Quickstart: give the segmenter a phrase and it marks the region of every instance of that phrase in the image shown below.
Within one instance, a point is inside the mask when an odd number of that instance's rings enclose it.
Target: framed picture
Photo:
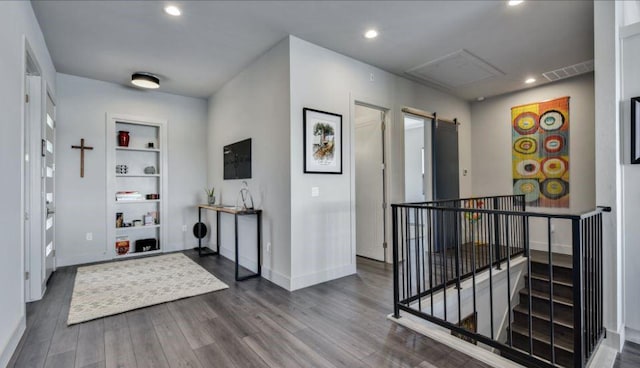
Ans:
[[[304,158],[304,173],[342,174],[342,115],[307,108],[303,108],[303,112]]]
[[[640,97],[631,98],[631,164],[640,164]]]

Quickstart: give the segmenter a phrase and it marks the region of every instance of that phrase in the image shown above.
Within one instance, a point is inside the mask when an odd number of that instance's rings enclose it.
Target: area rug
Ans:
[[[228,288],[226,284],[222,282],[182,253],[173,254],[106,263],[78,268],[69,311],[67,324],[71,325],[144,307]]]

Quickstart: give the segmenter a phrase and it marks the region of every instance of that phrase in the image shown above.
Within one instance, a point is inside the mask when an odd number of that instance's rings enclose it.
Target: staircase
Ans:
[[[525,275],[525,287],[519,291],[520,303],[513,308],[513,320],[507,331],[511,333],[513,347],[523,351],[528,354],[530,350],[529,333],[529,296],[528,283],[530,277],[531,283],[531,300],[533,355],[551,361],[552,359],[550,309],[550,289],[548,252],[532,251],[530,255],[531,259],[531,275]],[[553,308],[554,348],[556,365],[566,367],[573,367],[573,307],[572,262],[571,256],[553,253]]]

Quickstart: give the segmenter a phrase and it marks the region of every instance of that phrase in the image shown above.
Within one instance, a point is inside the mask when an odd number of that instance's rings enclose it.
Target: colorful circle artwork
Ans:
[[[538,115],[532,112],[524,112],[518,115],[514,121],[514,127],[517,132],[522,135],[527,135],[535,133],[538,129]]]
[[[514,185],[514,194],[519,195],[524,195],[526,202],[532,202],[538,200],[540,195],[540,191],[539,182],[534,179],[522,179],[516,181]]]
[[[543,195],[548,198],[555,200],[561,198],[567,194],[569,189],[568,183],[560,179],[548,179],[544,180],[541,184],[541,190]]]
[[[564,124],[564,116],[559,111],[555,110],[549,110],[540,116],[539,124],[542,129],[548,131],[554,131],[560,129]]]
[[[534,154],[537,150],[537,142],[535,138],[529,137],[521,137],[516,140],[514,144],[514,150],[521,154]]]
[[[559,152],[564,148],[565,144],[565,140],[563,136],[559,135],[551,135],[547,137],[546,137],[544,141],[544,148],[547,152],[551,153],[555,153]]]
[[[520,175],[524,177],[528,177],[536,175],[540,170],[540,163],[536,160],[531,159],[527,159],[522,161],[517,164],[516,170]]]
[[[559,178],[563,176],[567,170],[567,162],[561,158],[548,158],[542,161],[542,170],[546,177],[551,178]]]

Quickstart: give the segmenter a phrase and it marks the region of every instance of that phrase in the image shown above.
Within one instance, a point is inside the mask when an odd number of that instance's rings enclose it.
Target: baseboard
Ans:
[[[291,291],[291,282],[290,278],[282,274],[272,270],[266,267],[262,267],[262,277],[285,289],[285,290]]]
[[[592,359],[588,362],[587,368],[613,368],[614,366],[617,355],[617,351],[611,347],[607,346],[603,341],[598,347],[595,352]]]
[[[606,339],[604,339],[602,344],[615,350],[618,352],[621,352],[623,348],[625,339],[625,330],[624,326],[619,330],[621,331],[616,331],[609,329],[606,330]]]
[[[291,291],[303,288],[339,278],[346,276],[351,275],[356,273],[356,264],[349,264],[316,272],[301,276],[291,278]]]
[[[629,327],[625,327],[625,329],[624,340],[632,342],[638,344],[640,344],[640,331],[637,330]]]
[[[239,263],[242,267],[249,269],[253,271],[257,270],[257,261],[248,258],[244,256],[240,256]],[[222,256],[232,261],[236,260],[235,259],[235,251],[236,250],[224,247],[220,247],[219,251]],[[215,245],[210,245],[210,249],[215,249]]]
[[[64,256],[56,255],[56,263],[57,267],[61,267],[77,265],[106,261],[111,259],[111,257],[108,257],[104,254],[79,254],[81,255]]]
[[[554,253],[565,254],[573,254],[572,245],[568,244],[562,244],[552,243],[552,249]],[[548,243],[535,241],[529,241],[530,248],[534,250],[547,251],[548,249]]]
[[[14,353],[16,348],[18,345],[26,329],[26,317],[23,315],[19,321],[10,338],[7,344],[3,349],[0,355],[0,367],[4,367],[8,366],[8,364]]]

